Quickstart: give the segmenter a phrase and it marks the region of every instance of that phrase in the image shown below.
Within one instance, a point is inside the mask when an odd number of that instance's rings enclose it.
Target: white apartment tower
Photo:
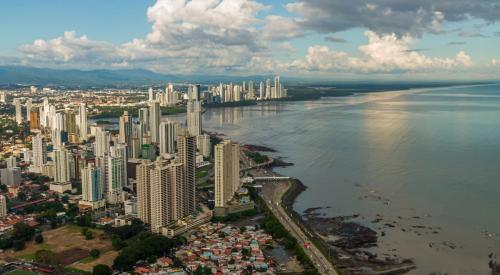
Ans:
[[[21,124],[23,121],[22,109],[20,100],[19,98],[15,98],[14,100],[13,98],[13,104],[15,108],[15,114],[16,122],[19,124]]]
[[[64,149],[62,150],[55,150],[54,153],[54,165],[55,167],[54,182],[59,183],[66,183],[70,181],[70,163],[71,153]]]
[[[87,124],[87,112],[85,103],[80,103],[79,107],[78,122],[80,139],[84,141],[85,141],[88,139]]]
[[[151,138],[151,142],[156,143],[160,142],[159,141],[159,126],[161,117],[161,113],[160,104],[158,101],[152,101],[150,102],[149,111],[149,127]]]
[[[222,143],[215,145],[215,207],[224,207],[233,197],[235,192],[240,189],[239,164],[239,144],[225,139]]]
[[[175,146],[180,127],[179,123],[171,121],[160,122],[159,136],[160,154],[162,155],[167,154],[171,154],[175,153]]]
[[[201,105],[201,101],[188,101],[187,106],[187,127],[190,134],[196,136],[201,135],[202,129]]]

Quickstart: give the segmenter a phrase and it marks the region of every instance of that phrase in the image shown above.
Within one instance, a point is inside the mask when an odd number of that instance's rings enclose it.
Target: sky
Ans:
[[[310,78],[340,79],[424,79],[479,80],[500,78],[500,0],[243,0],[52,0],[48,1],[23,0],[19,1],[0,1],[0,37],[0,65],[15,65],[56,68],[99,69],[146,69],[165,74],[232,75],[238,76],[276,74],[287,76]]]

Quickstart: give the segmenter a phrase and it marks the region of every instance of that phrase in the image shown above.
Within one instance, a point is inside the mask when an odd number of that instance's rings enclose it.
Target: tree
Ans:
[[[34,237],[36,238],[34,239],[37,244],[43,243],[44,239],[42,234],[38,234]]]
[[[13,233],[12,237],[16,240],[20,240],[27,241],[32,239],[35,233],[35,232],[34,228],[30,227],[30,226],[23,222],[19,222],[14,225]]]
[[[53,265],[57,264],[57,258],[55,253],[49,250],[47,250],[41,249],[43,250],[38,250],[35,254],[35,261],[39,263],[51,265]]]
[[[88,240],[94,239],[93,238],[93,234],[91,230],[87,230],[89,231],[86,231],[85,235],[85,239]]]
[[[12,247],[15,251],[19,251],[24,249],[25,247],[25,241],[23,240],[17,240],[17,239],[12,241]]]
[[[100,251],[97,249],[92,249],[89,253],[90,256],[95,259],[99,257],[100,255]]]
[[[113,271],[112,270],[109,266],[103,264],[99,264],[93,267],[92,275],[112,275]]]

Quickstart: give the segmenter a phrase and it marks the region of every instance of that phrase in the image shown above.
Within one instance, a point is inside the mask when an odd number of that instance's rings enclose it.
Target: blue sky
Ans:
[[[382,76],[390,78],[454,78],[489,79],[498,76],[500,64],[500,1],[477,1],[453,0],[428,1],[354,0],[348,3],[342,0],[150,0],[146,1],[118,0],[26,1],[1,1],[0,8],[4,12],[0,18],[0,64],[8,64],[44,67],[92,69],[97,68],[143,68],[165,73],[188,74],[195,73],[244,75],[274,73],[297,76],[368,78]]]

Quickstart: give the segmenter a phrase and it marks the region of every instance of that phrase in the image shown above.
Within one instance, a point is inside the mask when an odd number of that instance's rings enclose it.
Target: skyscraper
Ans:
[[[150,87],[148,89],[148,101],[153,101],[154,99],[154,94],[153,89],[154,88]]]
[[[180,127],[181,126],[177,123],[172,121],[168,121],[164,122],[161,122],[160,125],[159,141],[160,153],[162,155],[167,154],[171,154],[175,153],[175,149],[176,149],[175,145]]]
[[[47,150],[46,145],[40,133],[37,134],[37,135],[33,137],[32,141],[33,159],[33,165],[35,169],[38,173],[42,172],[43,167],[47,160]]]
[[[150,125],[149,117],[149,112],[148,108],[140,108],[139,111],[139,121],[143,127],[143,131],[140,136],[142,138],[143,135],[148,131],[149,131],[149,123]]]
[[[103,185],[101,181],[102,177],[101,176],[101,170],[97,167],[94,166],[91,162],[88,166],[81,169],[82,194],[82,201],[89,203],[93,205],[99,202],[102,202],[104,198],[102,189]]]
[[[132,146],[131,142],[132,138],[132,118],[133,117],[129,116],[128,111],[124,111],[124,114],[120,117],[119,122],[119,143],[127,145],[127,151],[129,155],[131,154],[131,150]]]
[[[110,154],[107,158],[107,180],[106,197],[108,202],[113,204],[120,202],[123,188],[127,185],[127,175],[126,166],[127,162],[126,147],[123,145],[117,145],[110,147]]]
[[[145,223],[150,224],[151,222],[151,187],[150,172],[154,165],[148,160],[142,160],[140,164],[136,168],[136,175],[137,183],[136,187],[137,191],[137,204],[138,218]]]
[[[104,130],[102,127],[98,127],[95,136],[95,140],[94,153],[96,157],[103,157],[109,153],[109,152],[111,137],[109,132]]]
[[[190,134],[196,136],[200,135],[202,131],[201,105],[201,101],[188,101],[187,106],[187,127]]]
[[[265,97],[267,99],[271,99],[271,82],[268,78],[266,81]]]
[[[22,109],[20,99],[18,98],[14,98],[13,103],[13,104],[15,108],[15,114],[16,122],[19,124],[21,124],[23,121]]]
[[[197,137],[197,147],[199,152],[205,157],[210,157],[211,153],[211,145],[210,136],[206,134],[204,134]]]
[[[149,113],[149,120],[150,118],[149,125],[150,133],[151,137],[151,141],[154,143],[158,143],[159,141],[159,127],[161,116],[161,112],[160,105],[158,101],[152,101],[150,102]]]
[[[150,171],[151,191],[151,228],[152,232],[159,233],[161,232],[161,227],[165,226],[169,223],[187,215],[183,214],[190,210],[185,208],[190,206],[184,202],[183,199],[183,178],[183,164],[175,162],[165,166],[161,161],[157,161],[154,166]]]
[[[29,115],[30,119],[30,129],[38,129],[40,126],[39,122],[39,118],[38,111],[36,110],[32,110]]]
[[[261,81],[259,84],[259,99],[262,99],[260,100],[264,99],[264,83]]]
[[[79,108],[79,113],[78,117],[79,119],[79,123],[78,121],[80,139],[84,141],[86,141],[88,137],[87,136],[87,112],[85,103],[80,103]]]
[[[191,135],[185,131],[178,136],[177,143],[177,152],[179,161],[183,164],[184,172],[183,174],[184,178],[183,194],[185,206],[184,216],[187,216],[196,213],[196,185],[195,181],[196,163],[196,137]]]
[[[70,163],[71,153],[68,151],[64,149],[60,150],[55,150],[54,153],[54,165],[55,167],[54,182],[59,183],[66,183],[70,181]]]
[[[30,116],[32,105],[32,99],[30,98],[29,97],[26,101],[26,117],[27,121],[31,121],[31,114]]]
[[[215,207],[223,207],[232,199],[235,192],[240,188],[239,165],[239,144],[228,140],[226,140],[215,146]]]
[[[0,218],[7,216],[7,201],[5,196],[4,195],[0,195]]]

